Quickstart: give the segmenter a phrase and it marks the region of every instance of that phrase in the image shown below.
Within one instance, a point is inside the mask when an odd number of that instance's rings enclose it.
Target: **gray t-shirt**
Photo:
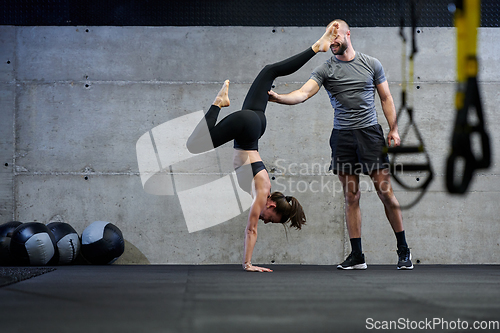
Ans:
[[[311,75],[311,79],[315,80],[321,88],[322,84],[328,93],[332,105],[334,109],[334,129],[356,129],[363,128],[378,124],[375,103],[375,86],[386,81],[386,79],[383,68],[379,60],[370,56],[356,52],[355,58],[350,61],[342,61],[333,56],[323,64],[317,67]]]

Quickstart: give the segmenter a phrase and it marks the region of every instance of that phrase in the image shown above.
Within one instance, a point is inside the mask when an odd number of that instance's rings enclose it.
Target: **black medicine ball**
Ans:
[[[8,222],[0,225],[0,265],[11,265],[14,263],[11,256],[10,252],[10,248],[11,238],[14,231],[23,222],[14,221]]]
[[[81,252],[84,258],[92,264],[111,264],[123,254],[124,250],[124,241],[122,233],[118,227],[111,223],[103,221],[95,221],[82,232],[81,245],[82,243]]]
[[[52,265],[58,262],[58,257],[57,248],[54,236],[47,226],[42,223],[36,222],[30,222],[19,225],[13,232],[10,245],[10,249],[11,255],[17,265],[35,265],[39,266],[44,265]]]

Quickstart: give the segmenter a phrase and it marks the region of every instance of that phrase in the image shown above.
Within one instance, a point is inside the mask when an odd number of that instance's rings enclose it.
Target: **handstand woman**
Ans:
[[[217,119],[221,108],[229,106],[230,102],[228,95],[229,80],[226,80],[207,113],[190,137],[187,142],[187,147],[191,153],[198,154],[220,146],[234,139],[234,157],[233,162],[240,187],[252,195],[253,200],[250,209],[245,235],[243,268],[247,271],[272,272],[272,270],[252,265],[251,258],[257,238],[258,219],[262,219],[266,223],[279,223],[284,224],[290,221],[291,226],[299,230],[306,221],[302,207],[296,198],[277,192],[271,193],[271,184],[267,170],[264,165],[258,151],[258,141],[265,131],[266,125],[265,111],[273,81],[278,77],[291,74],[299,69],[306,63],[318,52],[324,52],[328,51],[337,33],[337,26],[330,26],[319,40],[306,50],[281,62],[265,66],[254,81],[249,90],[245,99],[241,110],[233,113],[224,118],[216,125]]]

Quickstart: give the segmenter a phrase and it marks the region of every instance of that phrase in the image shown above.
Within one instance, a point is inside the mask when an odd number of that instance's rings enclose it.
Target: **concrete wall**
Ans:
[[[178,195],[150,195],[143,190],[138,166],[136,143],[140,137],[158,125],[208,107],[225,79],[230,79],[231,107],[222,111],[221,116],[239,109],[252,80],[264,65],[283,59],[308,47],[323,33],[324,28],[219,27],[22,27],[0,26],[0,224],[11,220],[48,222],[54,220],[69,222],[80,233],[94,220],[104,220],[116,224],[124,233],[127,250],[118,263],[241,263],[247,211],[221,224],[193,233],[188,232]],[[450,28],[422,28],[417,36],[419,49],[415,64],[415,85],[410,87],[415,107],[415,120],[425,140],[436,176],[429,191],[417,206],[404,212],[404,221],[414,260],[424,264],[499,263],[500,236],[499,209],[499,166],[495,159],[491,168],[477,173],[466,196],[447,195],[444,180],[444,167],[454,120],[455,64],[455,30]],[[303,104],[293,107],[271,104],[267,108],[268,130],[260,142],[261,155],[273,179],[273,188],[297,197],[305,208],[308,222],[302,231],[285,231],[281,226],[261,224],[253,261],[269,265],[273,263],[338,264],[350,250],[345,228],[341,187],[336,177],[327,172],[330,150],[328,142],[333,120],[333,112],[325,91],[321,90],[315,97]],[[368,263],[396,263],[395,239],[368,177],[362,177],[363,246]],[[480,80],[485,111],[495,157],[499,155],[499,124],[499,29],[479,29]],[[353,28],[352,38],[355,49],[378,57],[384,66],[396,104],[400,106],[401,74],[401,42],[396,28]],[[300,87],[315,67],[325,61],[329,55],[319,54],[295,74],[276,80],[276,92],[287,92]],[[218,149],[218,161],[230,160],[232,146],[228,144]],[[414,195],[396,186],[401,203],[410,202]],[[424,174],[413,174],[405,179],[416,184],[416,177],[425,178]],[[386,131],[387,125],[379,106],[379,119]],[[214,173],[199,167],[197,173]],[[191,174],[182,168],[175,172]],[[222,205],[211,207],[216,212]]]

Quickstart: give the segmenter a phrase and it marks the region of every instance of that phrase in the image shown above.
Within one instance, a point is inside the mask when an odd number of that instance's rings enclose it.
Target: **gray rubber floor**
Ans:
[[[314,266],[294,265],[272,266],[274,273],[246,273],[237,265],[180,266],[176,265],[122,266],[84,266],[77,265],[57,268],[40,275],[0,287],[0,333],[21,332],[83,332],[87,333],[106,332],[303,332],[356,332],[381,330],[392,325],[392,331],[399,329],[442,332],[473,331],[474,325],[478,328],[491,328],[476,331],[500,331],[500,266],[418,266],[412,271],[397,271],[394,266],[371,266],[365,271],[340,271],[332,266]]]

